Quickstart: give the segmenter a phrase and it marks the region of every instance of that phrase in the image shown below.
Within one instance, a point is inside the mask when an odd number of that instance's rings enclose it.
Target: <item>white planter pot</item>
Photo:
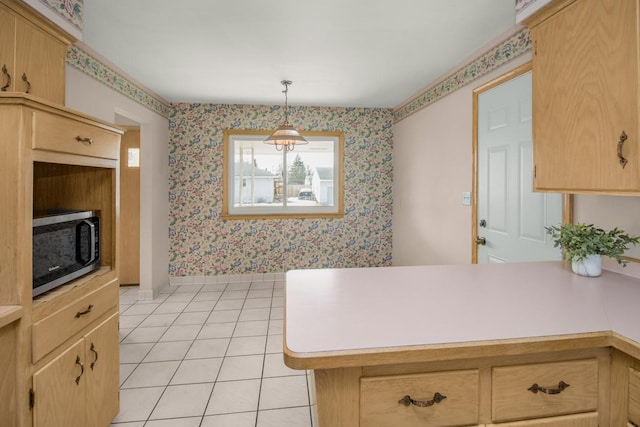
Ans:
[[[597,277],[601,275],[602,267],[602,260],[601,255],[590,255],[579,261],[572,261],[572,271],[576,274],[583,276],[590,277]]]

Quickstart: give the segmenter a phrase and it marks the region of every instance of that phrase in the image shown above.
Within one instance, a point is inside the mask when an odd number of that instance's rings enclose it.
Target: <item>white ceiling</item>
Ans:
[[[515,25],[515,0],[148,0],[84,0],[84,43],[143,85],[169,102],[265,104],[283,104],[280,81],[286,79],[294,81],[289,90],[289,104],[296,105],[369,107],[396,107],[440,78],[482,47]]]

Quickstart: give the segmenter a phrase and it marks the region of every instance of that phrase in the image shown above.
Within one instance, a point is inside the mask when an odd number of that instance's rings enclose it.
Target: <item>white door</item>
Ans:
[[[533,193],[532,130],[532,88],[531,71],[478,94],[478,190],[477,211],[478,249],[477,258],[479,263],[537,261],[562,259],[559,248],[554,248],[544,228],[548,225],[559,225],[562,221],[562,195],[551,193]]]

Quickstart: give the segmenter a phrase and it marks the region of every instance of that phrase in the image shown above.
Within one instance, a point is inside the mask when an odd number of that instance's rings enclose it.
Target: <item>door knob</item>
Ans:
[[[478,245],[482,245],[482,246],[486,245],[486,239],[483,237],[476,237],[475,242]]]

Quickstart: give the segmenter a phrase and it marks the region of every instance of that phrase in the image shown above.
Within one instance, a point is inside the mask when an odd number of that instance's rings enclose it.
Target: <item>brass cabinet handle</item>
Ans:
[[[7,91],[11,84],[12,80],[11,76],[8,71],[5,63],[2,68],[2,73],[6,76],[7,80],[6,84],[0,89],[2,91]]]
[[[80,311],[76,313],[75,318],[79,318],[82,316],[90,313],[93,307],[94,306],[90,304],[87,308],[86,310],[80,312]]]
[[[25,82],[27,87],[25,93],[29,94],[31,89],[31,83],[30,83],[26,74],[27,73],[23,73],[22,77],[22,81],[24,81]]]
[[[623,156],[622,151],[623,145],[624,143],[628,138],[625,132],[623,131],[619,139],[619,141],[617,147],[617,154],[619,161],[619,162],[623,169],[629,161]]]
[[[557,388],[547,388],[539,386],[537,383],[533,384],[528,390],[532,392],[533,393],[537,393],[538,391],[542,393],[549,394],[559,394],[568,387],[571,386],[563,381],[560,381]]]
[[[92,145],[94,142],[92,138],[88,137],[86,137],[76,136],[75,140],[79,142],[84,142],[90,144],[88,145]]]
[[[77,356],[77,358],[75,362],[75,364],[79,365],[81,369],[81,373],[80,374],[75,380],[76,384],[79,385],[80,379],[84,373],[84,365],[83,365],[79,356]]]
[[[98,352],[96,351],[94,343],[91,343],[90,350],[90,351],[94,353],[95,357],[93,361],[90,365],[91,370],[94,370],[94,367],[96,363],[98,360]]]
[[[409,395],[406,395],[401,399],[397,402],[407,406],[413,405],[419,407],[428,407],[441,402],[441,401],[447,397],[437,392],[434,395],[432,400],[426,401],[421,401],[412,399]]]

